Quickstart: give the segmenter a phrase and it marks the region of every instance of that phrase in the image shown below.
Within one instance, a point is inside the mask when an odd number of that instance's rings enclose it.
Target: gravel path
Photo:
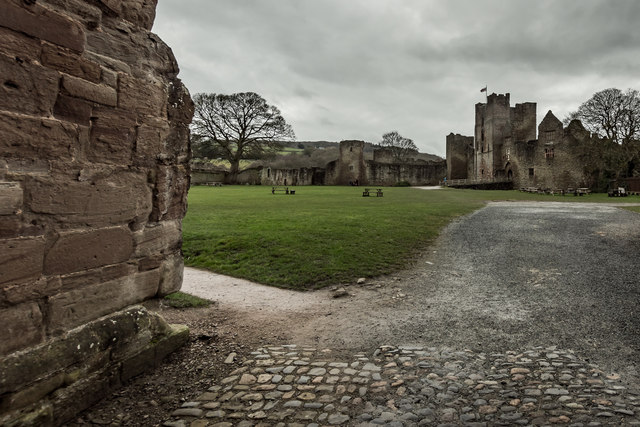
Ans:
[[[289,399],[273,399],[267,412],[253,400],[254,412],[268,425],[297,405],[307,408],[308,422],[346,424],[373,422],[392,425],[414,425],[425,419],[430,423],[530,424],[594,422],[608,424],[637,423],[640,346],[640,261],[640,215],[610,206],[595,204],[496,202],[448,226],[432,250],[407,271],[346,287],[347,298],[331,298],[331,290],[300,294],[219,277],[203,287],[197,271],[187,269],[184,290],[217,300],[221,308],[244,311],[248,320],[259,311],[254,320],[266,328],[271,324],[286,328],[289,342],[308,347],[306,363],[327,363],[328,350],[316,357],[315,349],[334,349],[333,361],[354,359],[384,367],[405,356],[387,378],[370,379],[379,385],[365,391],[369,381],[353,383],[354,395],[338,396],[340,404],[299,399],[313,395],[318,387],[328,390],[327,377],[316,376],[312,387],[294,376]],[[194,411],[205,405],[236,417],[232,423],[259,423],[236,403],[218,400],[239,384],[227,379],[225,394],[223,384],[212,384],[211,401],[189,402]],[[268,359],[285,367],[297,358],[277,360],[265,348],[238,362],[238,379],[244,371],[262,375],[252,364]],[[201,421],[213,423],[205,411],[199,413]],[[408,381],[415,384],[412,388],[396,388]],[[412,370],[422,361],[424,370]],[[404,400],[403,408],[393,404]],[[224,404],[236,411],[224,410]]]

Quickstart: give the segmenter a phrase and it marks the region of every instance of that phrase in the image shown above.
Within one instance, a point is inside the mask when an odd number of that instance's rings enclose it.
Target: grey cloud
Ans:
[[[640,3],[636,0],[446,0],[207,0],[161,0],[158,5],[155,31],[170,44],[180,63],[183,80],[192,91],[229,92],[244,90],[255,90],[269,100],[277,100],[282,111],[290,114],[299,139],[379,138],[382,132],[395,128],[416,141],[423,150],[444,154],[444,135],[451,132],[472,133],[473,104],[482,100],[478,90],[487,83],[491,91],[511,92],[513,102],[538,101],[540,116],[552,105],[560,111],[569,111],[597,91],[611,86],[640,88],[640,31],[636,30],[640,15]]]

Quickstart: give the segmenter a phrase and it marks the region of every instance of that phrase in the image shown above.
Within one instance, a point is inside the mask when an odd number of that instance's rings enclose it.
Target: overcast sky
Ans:
[[[488,85],[488,93],[511,93],[511,103],[537,102],[538,123],[550,109],[561,120],[597,91],[611,87],[640,89],[640,0],[567,0],[561,1],[499,0],[159,0],[154,30],[173,50],[181,70],[180,76],[192,94],[201,92],[216,93],[255,92],[280,109],[300,140],[339,140],[352,139],[379,142],[383,133],[394,130],[414,141],[421,151],[445,156],[445,137],[450,132],[473,135],[474,104],[486,101],[480,89]]]

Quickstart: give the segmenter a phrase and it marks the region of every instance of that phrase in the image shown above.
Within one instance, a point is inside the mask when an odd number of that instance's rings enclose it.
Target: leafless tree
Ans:
[[[579,119],[586,129],[619,144],[627,144],[640,138],[640,95],[637,90],[629,89],[625,92],[615,88],[609,88],[596,93],[579,107],[576,111],[569,114],[565,119],[565,125],[574,119]]]
[[[227,95],[199,93],[193,97],[195,109],[192,127],[194,133],[200,138],[201,142],[217,146],[217,152],[230,163],[230,173],[229,182],[235,183],[239,172],[240,161],[244,159],[256,159],[271,151],[277,150],[280,145],[277,141],[294,140],[295,136],[291,127],[282,116],[278,108],[270,105],[258,94],[249,92]]]
[[[399,162],[406,162],[409,155],[419,152],[415,144],[411,139],[403,137],[397,131],[394,131],[383,134],[382,141],[378,144],[385,148],[390,149],[395,160]]]

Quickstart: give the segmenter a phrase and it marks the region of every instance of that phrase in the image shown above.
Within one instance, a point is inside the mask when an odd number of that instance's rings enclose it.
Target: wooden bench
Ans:
[[[204,183],[204,185],[211,186],[218,186],[220,187],[224,184],[221,182],[208,182]]]
[[[577,190],[576,188],[574,195],[579,196],[587,195],[590,194],[590,190],[587,188],[578,188]]]
[[[272,194],[274,194],[277,192],[283,192],[286,194],[294,195],[295,194],[295,190],[289,189],[289,187],[281,186],[273,186],[272,189]]]
[[[369,197],[373,191],[373,189],[365,188],[365,190],[363,192],[363,197]],[[375,190],[376,197],[383,197],[383,192],[381,188],[379,188]]]

